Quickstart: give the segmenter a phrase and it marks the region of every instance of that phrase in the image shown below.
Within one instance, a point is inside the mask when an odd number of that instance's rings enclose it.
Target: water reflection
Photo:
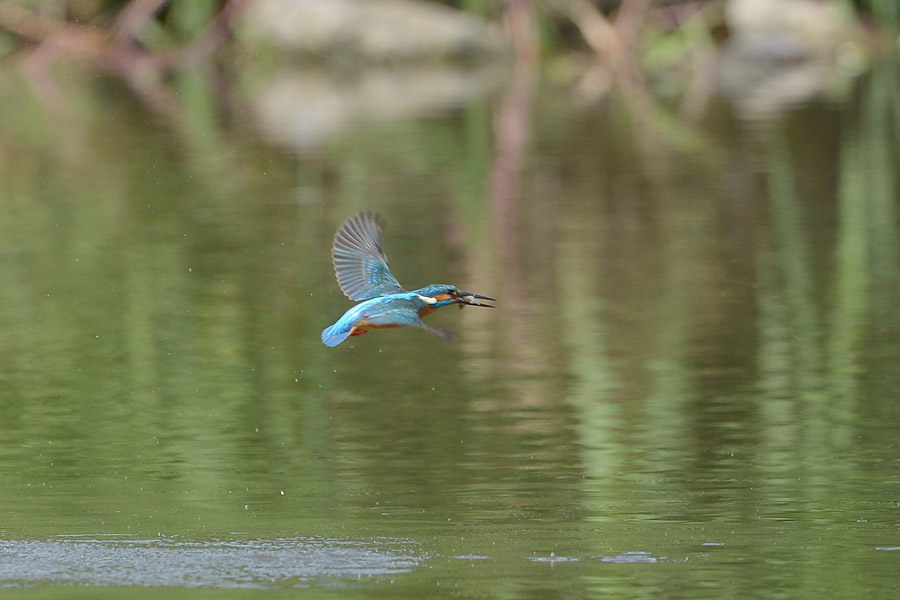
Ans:
[[[297,152],[314,154],[332,139],[350,132],[360,124],[380,120],[392,120],[436,114],[465,105],[493,90],[506,78],[506,69],[488,65],[479,69],[429,65],[425,67],[385,68],[369,68],[359,73],[334,73],[320,70],[292,71],[276,74],[255,92],[253,101],[258,123],[269,139]]]
[[[287,157],[239,126],[223,127],[204,110],[214,104],[201,82],[185,83],[184,115],[195,126],[161,131],[138,102],[109,82],[72,87],[73,106],[88,106],[77,137],[28,117],[42,108],[13,82],[0,88],[22,117],[0,112],[0,331],[0,484],[6,543],[72,552],[55,534],[129,534],[146,541],[160,534],[210,551],[209,565],[246,561],[218,551],[214,543],[237,531],[257,540],[400,538],[415,543],[432,566],[406,576],[410,598],[449,580],[473,595],[486,590],[513,597],[560,585],[578,595],[629,591],[682,597],[699,576],[721,595],[752,596],[763,575],[795,597],[889,581],[894,572],[897,447],[898,317],[895,300],[900,280],[896,194],[896,64],[886,64],[860,82],[853,105],[810,105],[777,121],[746,126],[717,104],[704,121],[657,125],[622,96],[596,107],[571,102],[565,90],[542,87],[531,72],[519,73],[496,106],[483,99],[428,118],[354,124],[309,156]],[[328,252],[336,225],[364,207],[384,214],[390,226],[385,249],[409,286],[444,280],[497,297],[499,309],[429,317],[459,332],[460,342],[446,345],[418,331],[384,331],[324,349],[318,334],[350,305],[334,284]],[[279,561],[278,576],[303,578]]]

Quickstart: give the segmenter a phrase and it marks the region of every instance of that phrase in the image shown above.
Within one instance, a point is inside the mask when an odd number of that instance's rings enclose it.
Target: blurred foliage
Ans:
[[[159,51],[169,47],[174,40],[185,41],[197,35],[209,24],[213,17],[228,5],[228,0],[161,0],[154,17],[142,25],[138,38],[148,49]],[[667,38],[670,31],[683,30],[682,43],[689,39],[696,40],[698,35],[708,36],[721,26],[721,22],[707,22],[706,32],[700,32],[696,18],[681,22],[678,16],[682,13],[721,13],[725,0],[652,0],[637,13],[642,22],[638,26],[645,38],[652,36]],[[102,27],[110,26],[126,11],[136,4],[134,0],[3,0],[2,4],[7,4],[25,8],[43,17]],[[568,16],[576,0],[525,0],[535,11],[537,29],[542,32],[546,50],[554,52],[584,49],[584,41]],[[495,0],[488,2],[477,0],[419,0],[439,4],[474,13],[492,20],[502,20],[510,0]],[[855,0],[852,5],[864,16],[870,16],[879,22],[896,24],[900,19],[900,4],[892,0]],[[627,5],[636,4],[628,0],[583,0],[600,14],[612,18]],[[671,39],[654,44],[654,54],[660,54],[662,47],[671,46]],[[828,0],[840,4],[846,4],[851,0]],[[658,26],[663,22],[668,23],[664,29]],[[0,49],[10,43],[0,44]],[[631,50],[640,50],[639,45]]]
[[[895,25],[900,23],[900,4],[892,0],[855,0],[855,5],[864,13],[882,22],[889,23]]]

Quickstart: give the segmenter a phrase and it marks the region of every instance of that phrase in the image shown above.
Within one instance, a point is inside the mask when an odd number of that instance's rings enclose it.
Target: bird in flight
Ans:
[[[387,256],[381,248],[383,221],[377,214],[362,212],[346,220],[337,230],[332,247],[332,257],[337,280],[342,291],[349,299],[358,302],[332,325],[324,329],[321,335],[323,343],[330,347],[336,346],[351,336],[359,336],[373,329],[411,326],[423,328],[440,339],[449,340],[453,335],[448,331],[428,326],[421,320],[439,308],[453,304],[494,308],[480,300],[494,301],[493,298],[463,291],[452,285],[444,284],[433,284],[411,291],[405,290],[390,271]]]

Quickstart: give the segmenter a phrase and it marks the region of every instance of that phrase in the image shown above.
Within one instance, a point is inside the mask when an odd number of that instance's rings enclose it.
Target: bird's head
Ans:
[[[493,298],[460,290],[456,286],[445,284],[432,284],[415,291],[426,304],[435,309],[452,304],[458,304],[461,308],[466,305],[494,308],[494,306],[480,301],[482,300],[495,301]]]

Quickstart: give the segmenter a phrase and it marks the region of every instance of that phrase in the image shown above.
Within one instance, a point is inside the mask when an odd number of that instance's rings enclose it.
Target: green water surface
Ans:
[[[585,106],[565,91],[533,82],[420,117],[358,122],[311,150],[288,149],[256,133],[251,107],[224,109],[210,89],[185,75],[172,113],[160,112],[118,82],[84,74],[62,79],[62,98],[46,99],[14,71],[0,75],[0,593],[30,597],[233,597],[268,589],[289,596],[399,598],[890,598],[900,589],[900,217],[898,213],[898,67],[890,63],[859,79],[846,102],[814,101],[759,123],[741,120],[723,103],[713,103],[704,119],[675,122],[637,111],[625,96]],[[409,288],[441,281],[496,298],[498,309],[443,309],[428,320],[458,334],[448,345],[419,330],[375,331],[329,350],[318,334],[351,306],[335,282],[328,252],[340,221],[362,209],[380,212],[388,222],[384,244],[396,277]]]

